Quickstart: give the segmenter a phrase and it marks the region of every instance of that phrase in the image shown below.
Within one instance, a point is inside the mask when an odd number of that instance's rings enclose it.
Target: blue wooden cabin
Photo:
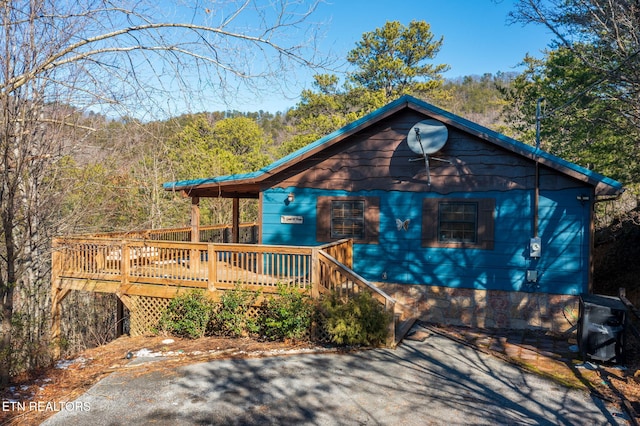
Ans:
[[[621,183],[493,131],[410,96],[404,96],[391,103],[254,173],[166,183],[165,190],[182,191],[196,202],[200,197],[259,198],[260,240],[261,244],[312,246],[344,238],[354,239],[354,271],[420,311],[423,319],[479,326],[527,327],[533,325],[563,329],[567,307],[574,310],[578,295],[590,292],[592,273],[594,204],[617,197],[624,191]]]

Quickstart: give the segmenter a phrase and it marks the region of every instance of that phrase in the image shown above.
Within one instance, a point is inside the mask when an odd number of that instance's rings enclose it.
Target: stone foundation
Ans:
[[[578,322],[580,296],[546,294],[542,293],[512,292],[489,290],[463,289],[422,285],[374,283],[380,288],[399,302],[415,310],[420,320],[442,324],[483,328],[527,329],[536,328],[559,332],[567,331]]]

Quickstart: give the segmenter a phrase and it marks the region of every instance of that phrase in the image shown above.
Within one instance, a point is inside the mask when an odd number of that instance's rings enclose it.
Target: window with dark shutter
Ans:
[[[332,200],[331,205],[331,237],[336,239],[347,238],[360,239],[364,238],[365,230],[364,201],[350,201]]]
[[[379,207],[380,203],[378,197],[369,197],[347,196],[343,197],[321,196],[317,198],[317,240],[323,242],[333,241],[345,238],[352,238],[354,242],[367,244],[378,242],[379,226]]]
[[[456,202],[441,202],[439,205],[439,227],[438,238],[440,242],[477,243],[478,221],[478,203],[466,202],[462,203]]]
[[[429,247],[466,248],[493,249],[494,239],[494,221],[495,199],[462,199],[428,198],[423,200],[422,219],[422,247]]]

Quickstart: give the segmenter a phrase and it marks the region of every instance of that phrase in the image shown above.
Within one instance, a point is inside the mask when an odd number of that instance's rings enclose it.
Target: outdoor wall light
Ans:
[[[287,202],[288,204],[293,202],[295,198],[294,193],[289,193],[287,197]]]

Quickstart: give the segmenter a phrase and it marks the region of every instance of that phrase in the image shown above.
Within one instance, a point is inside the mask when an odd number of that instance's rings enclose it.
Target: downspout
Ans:
[[[542,253],[541,240],[539,237],[539,214],[540,178],[539,161],[540,139],[541,116],[540,109],[540,104],[543,98],[539,98],[537,102],[536,111],[536,143],[534,156],[535,166],[534,188],[533,201],[533,215],[532,222],[533,235],[529,243],[529,266],[526,272],[526,283],[536,289],[538,285],[540,272],[537,268],[539,259]]]
[[[536,138],[535,166],[534,199],[534,203],[533,208],[534,212],[533,219],[533,237],[538,238],[539,231],[538,227],[539,217],[539,159],[540,141],[541,119],[541,115],[540,111],[542,98],[537,99],[536,112]]]

